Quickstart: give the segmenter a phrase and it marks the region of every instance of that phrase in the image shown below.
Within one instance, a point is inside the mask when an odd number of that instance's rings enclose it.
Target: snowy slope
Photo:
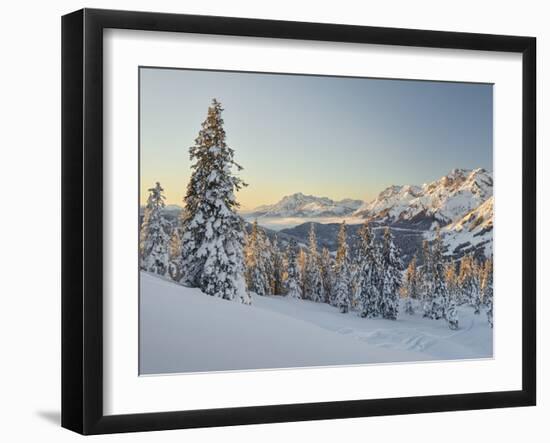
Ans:
[[[423,219],[445,225],[456,221],[491,197],[493,193],[493,184],[492,173],[480,168],[472,170],[460,169],[454,169],[447,175],[433,182],[419,186],[392,186],[386,189],[374,200],[361,206],[353,215],[384,223],[391,223],[401,221],[413,221]]]
[[[277,296],[269,297],[254,296],[252,307],[207,296],[195,289],[186,288],[142,272],[140,302],[140,373],[145,374],[340,365],[444,359],[480,358],[492,356],[492,332],[483,316],[474,316],[470,310],[461,311],[461,330],[451,332],[443,322],[423,319],[420,315],[402,317],[398,321],[360,319],[354,313],[340,314],[333,306]]]
[[[301,193],[296,193],[291,195],[283,197],[280,201],[272,205],[264,205],[244,214],[248,218],[271,217],[326,217],[344,215],[350,214],[363,204],[361,200],[344,199],[340,201],[335,201],[325,197],[318,197],[310,195],[305,195]]]
[[[493,210],[494,198],[490,197],[481,205],[468,213],[460,219],[442,229],[443,242],[447,247],[446,253],[455,255],[469,252],[473,250],[482,248],[485,256],[488,257],[492,255],[493,221]]]

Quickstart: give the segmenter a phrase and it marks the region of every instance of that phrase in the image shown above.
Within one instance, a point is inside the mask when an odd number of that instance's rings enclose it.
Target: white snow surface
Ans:
[[[411,316],[402,313],[397,321],[378,319],[362,319],[353,312],[342,314],[329,305],[279,296],[253,296],[252,305],[248,306],[205,295],[197,289],[184,287],[156,276],[141,272],[140,313],[140,374],[152,374],[286,368],[459,359],[491,358],[493,351],[492,329],[488,326],[484,312],[476,316],[471,308],[459,308],[460,327],[458,331],[450,331],[444,322],[425,319],[418,313]]]

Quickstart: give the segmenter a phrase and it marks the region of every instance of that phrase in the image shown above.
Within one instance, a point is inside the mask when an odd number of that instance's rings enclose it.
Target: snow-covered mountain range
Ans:
[[[335,201],[326,197],[319,197],[308,195],[299,192],[294,194],[283,197],[280,201],[272,205],[264,205],[256,208],[249,212],[244,213],[247,218],[276,217],[326,217],[350,215],[364,203],[360,200],[346,199]]]
[[[274,205],[265,205],[243,215],[249,220],[256,218],[261,225],[263,220],[278,218],[293,218],[294,224],[281,231],[287,234],[292,235],[305,242],[309,231],[309,222],[324,223],[327,229],[318,226],[318,237],[330,245],[337,240],[328,234],[338,229],[328,229],[330,225],[337,223],[344,217],[350,226],[368,220],[376,226],[389,226],[400,232],[399,236],[407,236],[404,240],[407,246],[411,245],[410,236],[416,233],[419,245],[422,238],[432,239],[436,227],[440,226],[447,254],[459,255],[476,250],[488,256],[492,253],[493,206],[493,173],[479,167],[473,170],[463,169],[454,169],[448,174],[432,182],[421,185],[394,185],[385,189],[373,200],[369,202],[347,199],[339,201],[297,193],[286,197]]]
[[[493,177],[491,172],[479,168],[474,170],[456,169],[436,181],[419,186],[410,185],[389,187],[380,193],[376,199],[361,206],[353,215],[383,225],[427,231],[425,237],[432,238],[434,229],[438,226],[442,228],[443,239],[447,249],[447,254],[459,255],[483,248],[486,257],[492,253],[493,205]]]
[[[493,212],[494,198],[492,195],[483,203],[458,220],[444,227],[442,230],[444,241],[447,246],[447,253],[455,255],[460,255],[465,252],[469,252],[472,248],[483,252],[486,257],[492,256],[493,247]]]
[[[391,186],[382,191],[376,199],[361,206],[353,215],[363,218],[391,224],[400,221],[418,222],[424,219],[442,226],[454,222],[486,201],[493,193],[493,184],[492,173],[480,168],[472,170],[460,169],[454,169],[447,175],[433,182],[418,186],[411,185],[397,186]]]

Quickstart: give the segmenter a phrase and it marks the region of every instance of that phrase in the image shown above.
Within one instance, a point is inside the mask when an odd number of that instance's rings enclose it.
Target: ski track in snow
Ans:
[[[319,315],[306,315],[299,309],[286,311],[287,315],[300,316],[300,320],[305,321],[324,329],[373,345],[384,348],[400,349],[410,351],[417,351],[430,354],[430,348],[435,347],[434,358],[441,354],[445,347],[442,343],[450,340],[448,347],[453,348],[460,357],[453,357],[449,355],[445,358],[476,358],[483,356],[458,343],[452,343],[452,339],[465,334],[472,330],[474,325],[474,318],[471,319],[472,309],[465,307],[461,308],[462,314],[469,314],[463,320],[463,324],[456,332],[448,329],[444,320],[431,320],[421,318],[420,306],[414,306],[417,312],[413,315],[401,314],[397,321],[378,319],[368,319],[360,318],[357,313],[352,311],[347,314],[340,314],[336,308],[327,305],[304,300],[297,300],[293,303],[313,305],[312,309],[318,313],[326,314],[326,319]],[[276,308],[273,302],[287,304],[285,297],[275,296],[262,297],[254,296],[255,305],[261,308],[271,310]],[[412,320],[416,326],[424,324],[425,331],[417,327],[405,326]],[[337,326],[342,322],[349,323],[353,325]],[[479,315],[481,321],[486,318],[483,313]],[[381,326],[371,330],[371,325]]]

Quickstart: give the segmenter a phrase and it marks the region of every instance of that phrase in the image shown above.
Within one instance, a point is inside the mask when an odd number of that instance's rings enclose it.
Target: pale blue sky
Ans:
[[[165,187],[168,203],[180,204],[191,172],[187,148],[193,144],[212,98],[217,98],[223,105],[227,144],[235,149],[236,161],[244,167],[241,176],[250,186],[237,195],[244,209],[275,202],[285,195],[300,192],[337,199],[348,198],[370,200],[386,187],[393,184],[421,184],[443,176],[454,168],[492,168],[493,95],[491,85],[418,81],[244,73],[146,68],[140,68],[141,183],[142,202],[146,197],[144,191],[157,180]]]

